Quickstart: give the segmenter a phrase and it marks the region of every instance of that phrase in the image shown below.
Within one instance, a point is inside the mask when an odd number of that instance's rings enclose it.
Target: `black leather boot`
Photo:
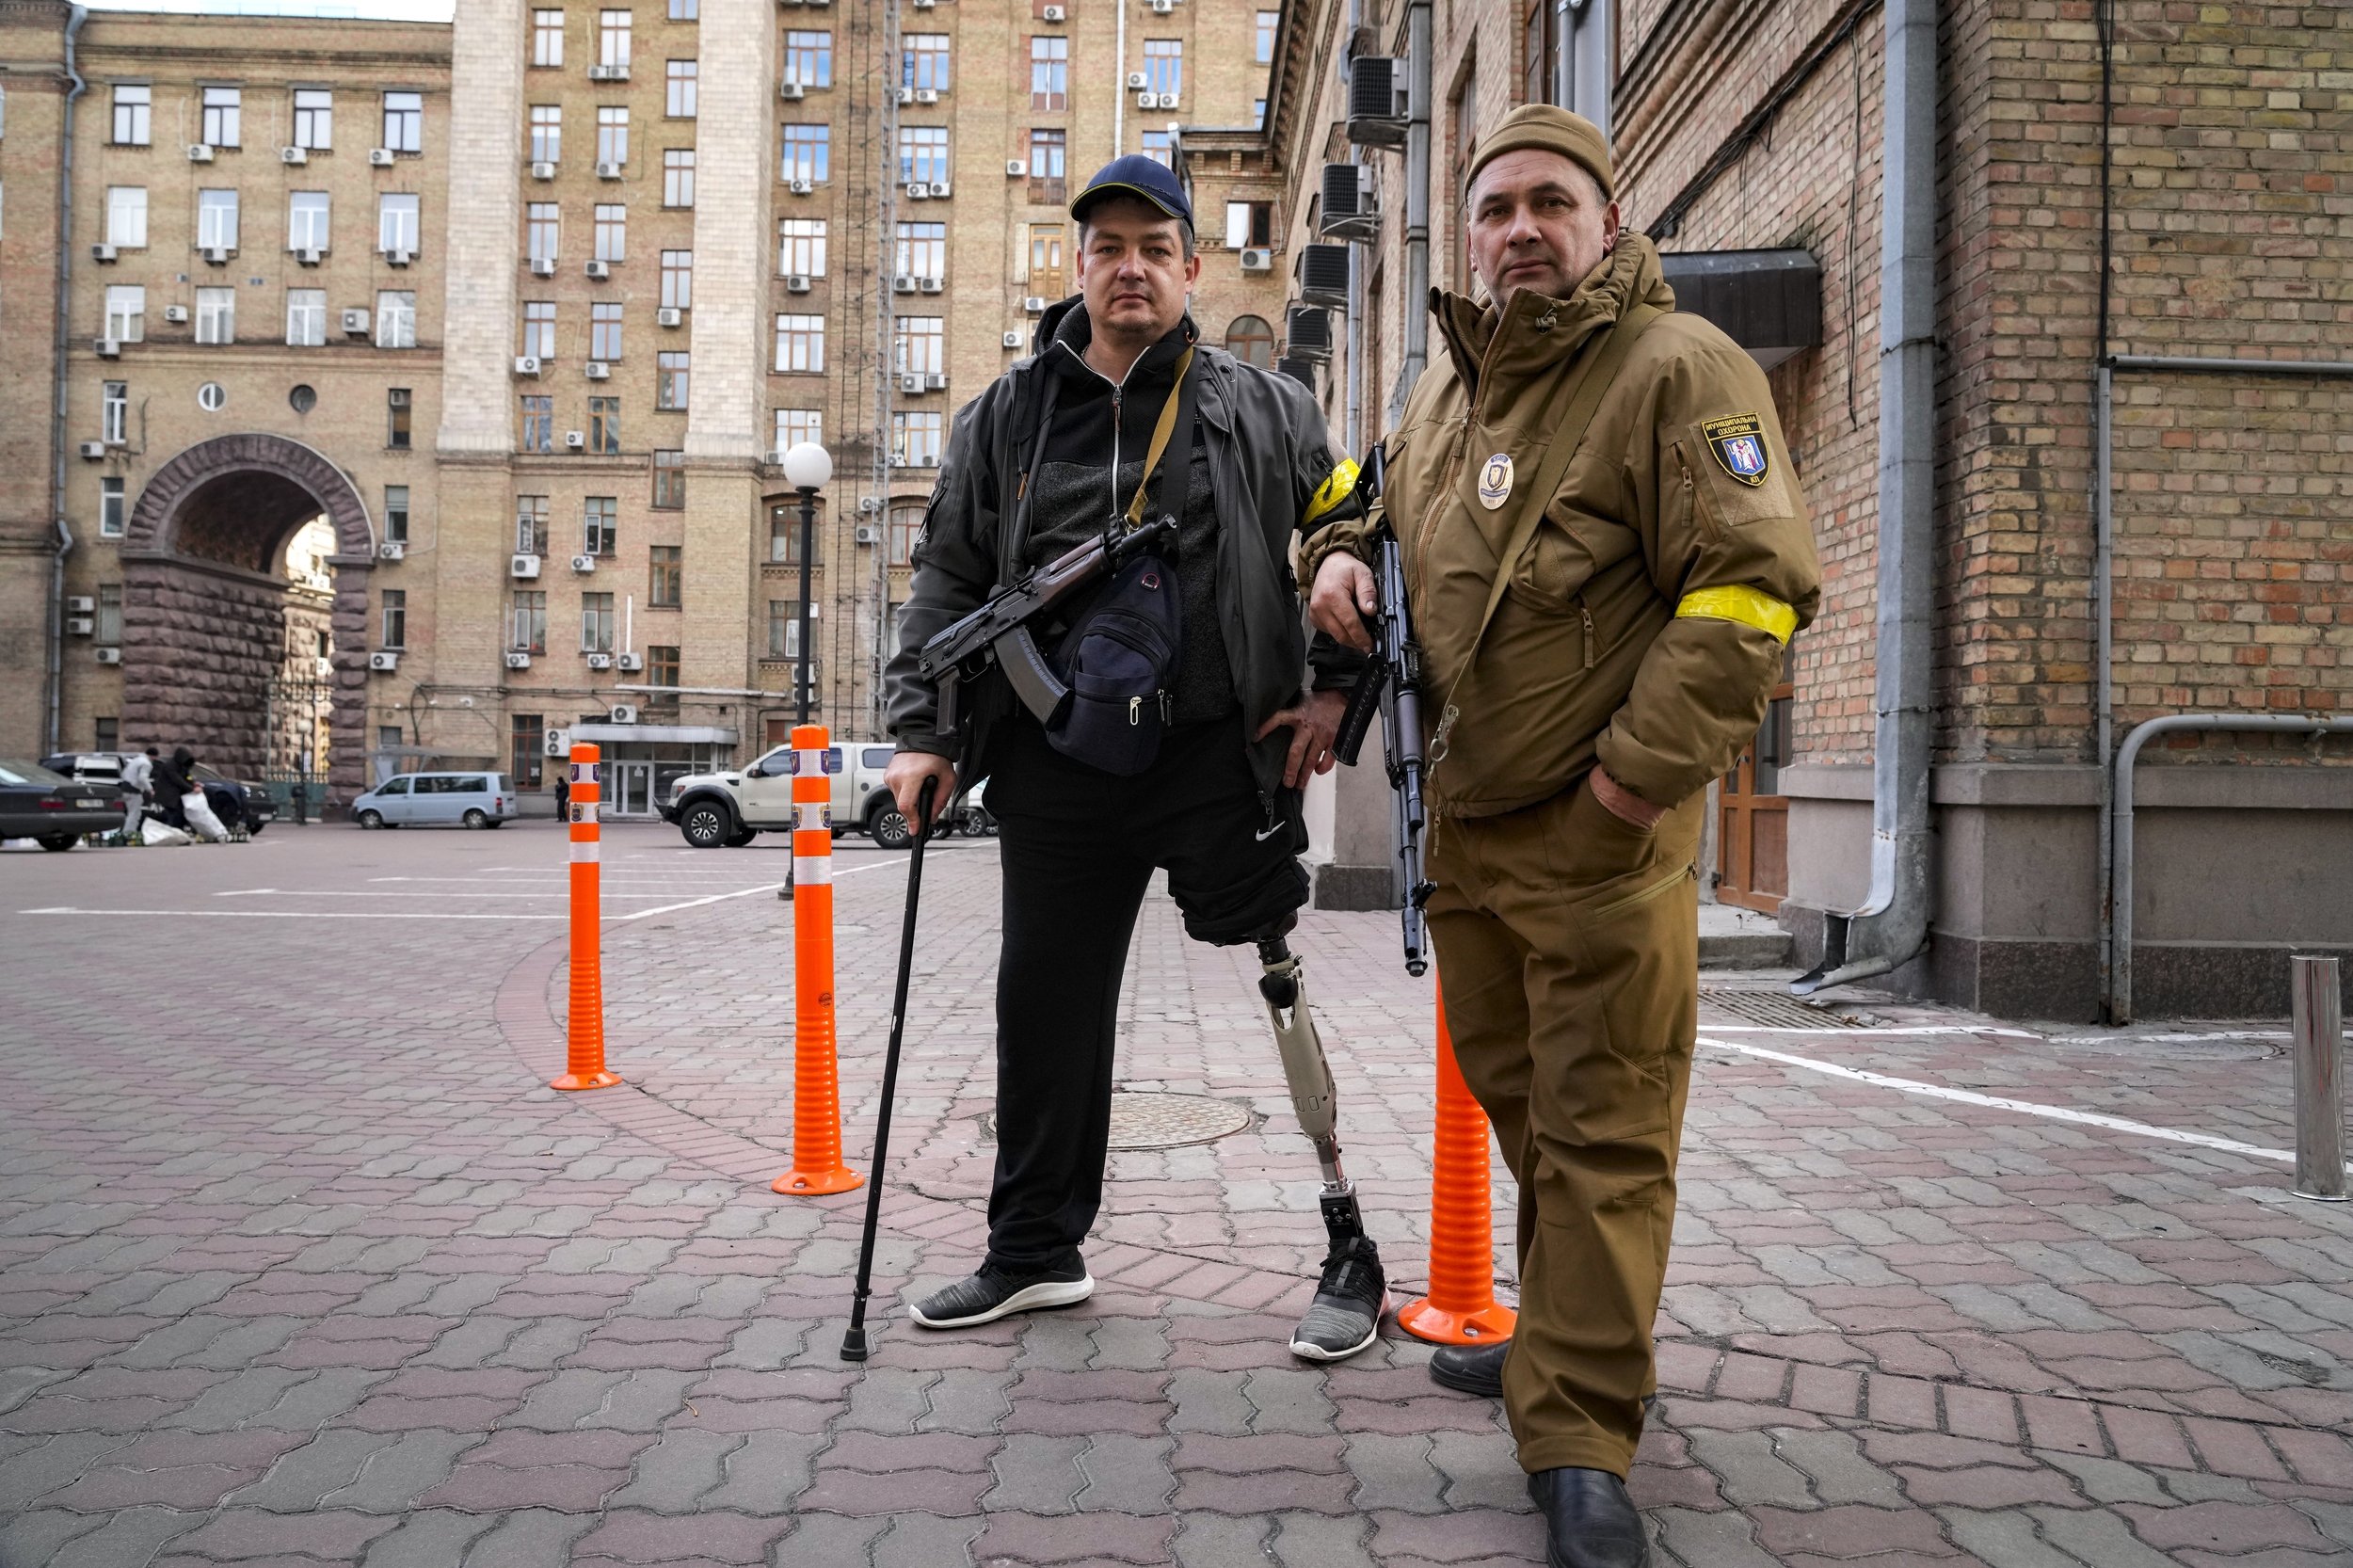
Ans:
[[[1529,1493],[1545,1516],[1547,1528],[1547,1562],[1550,1568],[1650,1568],[1647,1533],[1623,1482],[1613,1473],[1595,1469],[1564,1467],[1535,1472],[1529,1477]]]
[[[1502,1369],[1511,1346],[1509,1339],[1486,1344],[1440,1347],[1433,1354],[1428,1368],[1433,1381],[1449,1389],[1497,1399],[1502,1396]]]

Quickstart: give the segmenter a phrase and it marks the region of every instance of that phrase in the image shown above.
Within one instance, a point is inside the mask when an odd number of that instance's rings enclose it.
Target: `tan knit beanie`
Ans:
[[[1465,179],[1464,196],[1466,200],[1481,169],[1498,155],[1516,150],[1540,149],[1560,153],[1588,170],[1595,178],[1606,200],[1615,199],[1608,142],[1594,122],[1553,104],[1526,104],[1511,112],[1476,148]]]

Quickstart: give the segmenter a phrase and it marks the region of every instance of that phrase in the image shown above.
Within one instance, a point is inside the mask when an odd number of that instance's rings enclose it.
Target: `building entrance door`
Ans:
[[[613,783],[611,815],[618,819],[654,816],[653,796],[653,764],[649,761],[618,760],[611,764]]]
[[[1758,736],[1721,782],[1719,800],[1717,896],[1721,902],[1773,914],[1787,892],[1787,798],[1780,793],[1780,773],[1791,759],[1793,688],[1789,664],[1785,659],[1782,683],[1775,688]]]

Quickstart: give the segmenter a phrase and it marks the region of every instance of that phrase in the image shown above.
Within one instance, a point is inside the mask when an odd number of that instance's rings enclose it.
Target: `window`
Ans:
[[[527,259],[536,262],[553,262],[558,254],[559,230],[559,207],[554,202],[532,202],[527,205]]]
[[[1252,129],[1262,129],[1265,121],[1266,101],[1263,97],[1253,100]]]
[[[533,38],[531,63],[534,67],[552,68],[561,67],[564,60],[565,12],[560,9],[534,9],[532,13]]]
[[[588,399],[590,422],[590,428],[587,434],[587,451],[596,455],[617,456],[621,449],[620,424],[620,398],[614,396],[593,396]]]
[[[330,90],[296,88],[293,95],[293,146],[316,151],[332,150],[332,94]]]
[[[1067,109],[1069,44],[1067,38],[1059,36],[1033,36],[1031,40],[1032,82],[1032,110],[1060,111]]]
[[[556,344],[556,304],[551,301],[532,301],[523,303],[521,355],[539,358],[543,363],[554,360]]]
[[[618,302],[600,302],[591,303],[591,338],[588,359],[613,363],[622,358],[622,321],[623,306]]]
[[[287,248],[295,250],[314,249],[324,251],[330,247],[330,200],[328,193],[321,191],[294,191],[289,193]]]
[[[152,88],[145,84],[136,85],[116,85],[112,90],[112,115],[111,142],[120,145],[149,145],[151,141],[151,122]]]
[[[647,651],[647,685],[673,690],[646,694],[648,706],[675,707],[678,700],[675,689],[680,683],[680,648],[675,645],[648,645]]]
[[[600,164],[625,165],[629,155],[629,110],[623,105],[599,106],[597,114],[596,161]]]
[[[829,127],[820,124],[788,124],[781,127],[782,144],[780,180],[790,183],[797,181],[823,184],[828,178]]]
[[[510,719],[510,778],[518,789],[537,788],[543,784],[543,758],[546,735],[543,716],[535,714],[513,714]]]
[[[800,372],[822,373],[824,367],[824,319],[820,314],[779,314],[776,318],[775,369],[779,372]]]
[[[409,488],[406,486],[387,486],[383,494],[384,536],[389,541],[405,543],[408,537],[409,507]]]
[[[1264,200],[1229,200],[1225,205],[1225,243],[1229,248],[1272,246],[1273,202]]]
[[[625,71],[631,62],[632,13],[625,9],[604,9],[600,11],[599,29],[599,63],[606,68],[618,67]]]
[[[1280,13],[1273,10],[1260,10],[1256,13],[1256,26],[1254,62],[1263,64],[1273,61]]]
[[[236,249],[238,243],[238,192],[233,189],[206,189],[199,191],[198,232],[197,245],[203,249],[218,248]]]
[[[947,34],[903,34],[901,87],[920,90],[946,91],[950,86],[950,39]]]
[[[790,600],[770,600],[768,606],[768,658],[776,660],[796,660],[799,655],[799,625],[797,601]]]
[[[660,351],[657,356],[656,408],[661,411],[684,411],[688,407],[690,385],[690,354],[686,351]]]
[[[898,137],[898,177],[899,182],[949,183],[952,172],[949,160],[947,129],[943,127],[901,127]]]
[[[512,595],[509,634],[509,643],[512,649],[543,655],[546,650],[546,593],[540,590],[515,590]]]
[[[95,749],[102,751],[114,751],[120,749],[120,722],[117,716],[99,716],[93,718],[93,731]]]
[[[1263,370],[1273,369],[1274,335],[1271,325],[1261,317],[1246,314],[1235,318],[1228,326],[1225,346],[1237,360]]]
[[[799,275],[817,279],[825,275],[827,226],[824,219],[787,218],[778,222],[778,274],[787,276]]]
[[[614,263],[625,261],[627,208],[624,204],[596,204],[593,210],[592,254],[596,259]]]
[[[1145,90],[1166,96],[1179,96],[1183,89],[1182,40],[1145,40],[1143,45],[1144,72],[1146,78]]]
[[[779,408],[775,411],[774,451],[781,453],[802,443],[823,444],[823,414],[817,409]]]
[[[145,187],[128,186],[112,186],[107,189],[106,243],[124,248],[144,248],[147,244],[147,193]]]
[[[653,455],[653,489],[651,504],[655,509],[680,509],[685,505],[685,456],[682,450],[656,450]]]
[[[679,608],[681,603],[682,569],[682,547],[674,545],[656,545],[650,549],[650,584],[649,603],[655,607]]]
[[[668,0],[667,14],[668,20],[675,22],[695,22],[698,20],[698,0]]]
[[[516,497],[516,552],[544,556],[548,552],[549,536],[550,497],[543,495],[523,494]]]
[[[800,564],[801,515],[800,502],[797,497],[772,502],[769,506],[769,559],[771,563],[796,566]],[[816,504],[810,534],[811,540],[810,566],[814,568],[823,566],[824,515],[821,498]],[[776,647],[772,631],[772,650]],[[794,608],[788,600],[788,610]]]
[[[529,159],[533,162],[554,163],[560,161],[562,108],[560,104],[535,104],[529,108]]]
[[[614,647],[616,628],[615,595],[610,592],[583,592],[582,597],[581,649],[584,652],[609,653]]]
[[[808,88],[829,88],[832,84],[832,34],[828,31],[790,30],[785,37],[782,82]]]
[[[200,344],[227,344],[234,342],[234,321],[235,289],[227,287],[199,287],[196,291],[196,342]]]
[[[414,291],[379,291],[377,295],[376,320],[375,340],[377,346],[383,348],[414,348],[416,344],[416,295]]]
[[[104,337],[122,343],[143,342],[145,287],[141,285],[108,285],[105,296]]]
[[[583,502],[583,552],[592,555],[611,556],[616,552],[617,520],[617,498],[609,496],[587,496]]]
[[[693,208],[696,200],[695,184],[696,161],[696,151],[692,148],[665,150],[663,154],[664,168],[663,206],[672,208]]]
[[[665,116],[678,119],[694,119],[696,113],[697,62],[694,60],[668,60],[665,64]]]
[[[388,429],[387,447],[397,450],[406,450],[411,447],[411,425],[412,401],[410,389],[392,388],[387,391]]]
[[[325,341],[326,292],[318,289],[292,289],[287,296],[286,344],[291,346],[322,346]]]
[[[894,370],[901,374],[938,374],[944,371],[944,317],[898,317],[895,322],[894,347]]]
[[[520,397],[520,436],[518,448],[525,454],[548,454],[552,452],[552,397],[545,394],[525,394]]]
[[[197,397],[200,408],[208,412],[216,412],[225,407],[228,393],[225,386],[217,381],[207,381],[199,386]]]
[[[97,592],[95,639],[102,646],[118,646],[121,640],[121,586],[118,584],[99,584]]]
[[[102,436],[107,445],[121,445],[127,442],[127,381],[104,381],[102,388]]]
[[[418,153],[422,152],[422,94],[414,91],[387,91],[382,98],[383,138],[381,145],[394,152]]]
[[[902,461],[906,467],[933,468],[938,465],[944,414],[935,410],[894,411],[892,415],[891,452],[894,461]]]
[[[661,307],[684,310],[692,307],[693,254],[691,250],[665,250],[660,253],[661,274],[659,303]]]
[[[1142,153],[1165,167],[1173,167],[1173,136],[1168,131],[1145,131],[1142,135]]]
[[[1060,205],[1066,200],[1066,132],[1057,129],[1032,129],[1029,139],[1028,177],[1029,183],[1028,200],[1033,202]]]
[[[938,278],[945,276],[945,222],[901,222],[896,225],[894,272],[911,274],[920,278]]]
[[[378,250],[386,253],[404,252],[413,257],[420,248],[420,197],[415,194],[384,193],[379,196]]]
[[[124,479],[119,476],[106,476],[102,479],[101,504],[99,512],[98,532],[102,537],[120,537],[123,535],[125,519],[125,501]]]
[[[914,547],[920,535],[926,513],[925,504],[916,502],[896,502],[890,506],[888,516],[887,541],[888,564],[893,566],[910,566]]]
[[[380,647],[389,649],[405,648],[406,612],[405,590],[386,589],[381,593],[381,627]]]
[[[241,89],[236,88],[208,87],[200,89],[201,109],[200,139],[206,144],[221,148],[238,148],[241,144]]]
[[[1048,298],[1059,298],[1064,293],[1065,228],[1061,222],[1030,225],[1025,276],[1032,289]]]

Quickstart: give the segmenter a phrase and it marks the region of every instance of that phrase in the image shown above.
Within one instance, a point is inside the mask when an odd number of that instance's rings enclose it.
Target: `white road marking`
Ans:
[[[565,915],[519,913],[477,914],[448,914],[237,910],[91,909],[66,906],[53,906],[20,910],[24,915],[59,915],[114,917],[232,918],[326,919],[433,920],[562,920]]]
[[[760,885],[635,912],[615,918],[621,921],[640,920],[658,915],[775,890],[781,887],[782,883],[766,883]],[[896,864],[904,864],[908,857],[902,855],[890,860],[873,861],[835,873],[835,879]]]
[[[1705,1027],[1716,1032],[1837,1037],[1853,1036],[1891,1036],[1982,1035],[2043,1041],[2047,1037],[2032,1032],[1993,1027],[1947,1026],[1897,1026],[1869,1028],[1850,1026],[1814,1027],[1758,1026],[1709,1023]]]
[[[1895,1077],[1702,1035],[1699,1044],[1879,1087],[1993,1109],[2021,1112],[2080,1125],[2200,1146],[2248,1157],[2293,1164],[2297,1159],[2293,1151],[2259,1146],[2212,1135],[2159,1127],[2096,1112],[2009,1098]]]

